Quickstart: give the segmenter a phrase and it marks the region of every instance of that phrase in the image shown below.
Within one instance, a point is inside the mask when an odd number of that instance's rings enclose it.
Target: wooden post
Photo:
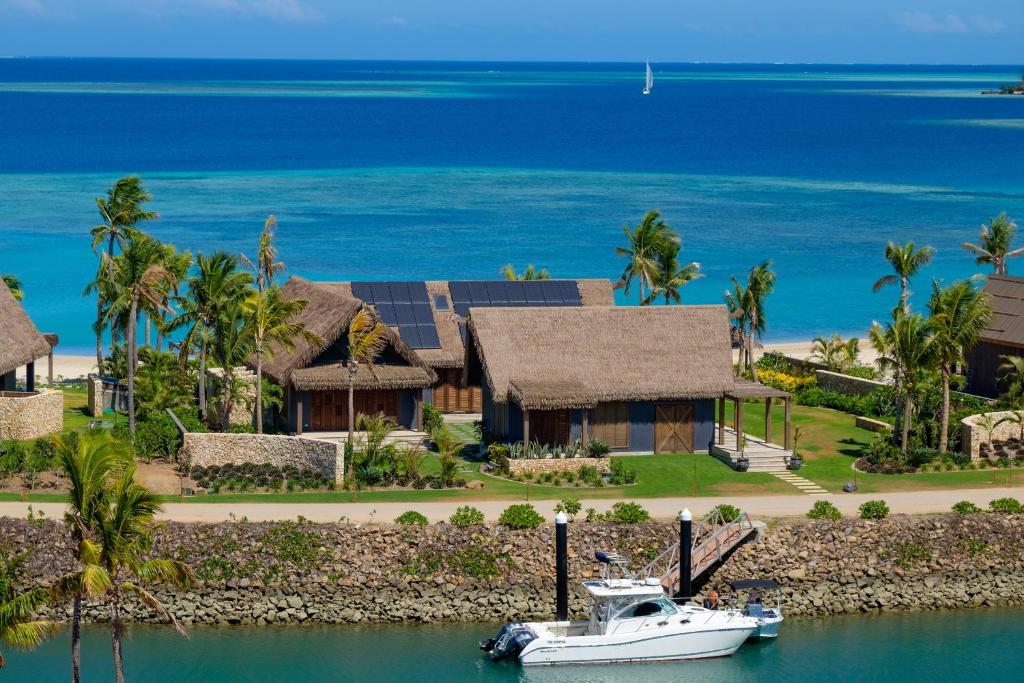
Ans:
[[[529,443],[529,409],[524,408],[522,409],[523,417],[523,443],[526,447]]]
[[[301,436],[303,432],[303,404],[301,392],[297,397],[296,406],[296,434]]]
[[[765,402],[765,439],[766,443],[772,441],[772,397],[766,397]]]
[[[725,397],[724,395],[719,399],[718,406],[718,444],[724,446],[725,430]]]
[[[50,352],[48,355],[48,384],[52,389],[54,382],[54,356],[52,346]]]
[[[740,399],[736,399],[736,432],[737,450],[741,456],[744,452],[743,441],[743,401]]]
[[[581,442],[585,447],[589,442],[589,424],[588,409],[584,407],[581,411]]]
[[[784,450],[791,450],[792,443],[791,432],[791,397],[786,397],[784,400]]]

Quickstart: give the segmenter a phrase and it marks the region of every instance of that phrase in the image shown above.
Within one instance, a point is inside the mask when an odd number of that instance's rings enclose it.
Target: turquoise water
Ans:
[[[872,294],[870,285],[887,270],[879,255],[887,239],[927,241],[938,249],[935,266],[921,275],[915,289],[925,292],[930,276],[963,277],[976,271],[959,243],[976,238],[979,223],[1004,209],[1024,221],[1024,197],[1019,152],[1024,146],[1024,98],[982,97],[979,90],[1016,79],[1021,67],[657,65],[653,96],[641,97],[636,65],[168,60],[28,60],[0,60],[0,272],[19,273],[27,289],[26,306],[41,328],[60,333],[63,351],[89,351],[92,305],[80,293],[96,266],[85,233],[97,220],[93,199],[122,173],[143,173],[162,218],[148,229],[183,248],[250,250],[267,213],[279,216],[279,250],[292,272],[315,278],[364,279],[493,278],[504,263],[535,263],[565,277],[617,277],[623,265],[614,253],[623,225],[658,207],[683,236],[686,258],[701,262],[707,277],[688,286],[684,299],[693,303],[718,302],[729,278],[767,256],[775,260],[780,282],[767,310],[770,337],[780,341],[833,331],[858,332],[891,309],[894,293]]]
[[[975,680],[989,682],[1020,681],[1024,663],[1020,637],[1024,614],[1019,610],[977,610],[960,612],[897,614],[785,622],[782,635],[776,642],[748,642],[732,658],[665,664],[523,669],[511,663],[492,663],[476,649],[476,641],[494,634],[497,625],[433,625],[362,627],[329,626],[193,628],[186,642],[165,628],[133,627],[125,651],[127,679],[135,682],[298,681],[313,683],[332,681],[524,681],[657,683],[683,680],[699,683],[774,681],[899,681],[903,683]],[[33,653],[5,653],[9,665],[2,678],[7,681],[44,683],[68,680],[67,631]],[[112,676],[108,630],[89,626],[83,639],[83,681],[104,680]]]

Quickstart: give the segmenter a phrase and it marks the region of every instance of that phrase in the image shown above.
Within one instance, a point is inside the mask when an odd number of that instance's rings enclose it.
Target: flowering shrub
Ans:
[[[771,369],[759,369],[757,373],[758,381],[763,384],[780,390],[789,392],[794,394],[802,390],[816,385],[816,379],[812,376],[799,376]]]

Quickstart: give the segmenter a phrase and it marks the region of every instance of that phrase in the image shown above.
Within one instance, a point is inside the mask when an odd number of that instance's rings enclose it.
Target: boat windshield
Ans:
[[[670,616],[678,613],[678,609],[671,601],[663,597],[646,600],[631,605],[617,614],[616,618],[622,619],[629,618],[646,617],[658,615]]]

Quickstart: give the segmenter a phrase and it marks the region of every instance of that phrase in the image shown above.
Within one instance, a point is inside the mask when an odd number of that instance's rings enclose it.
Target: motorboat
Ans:
[[[781,609],[781,591],[778,583],[768,579],[743,579],[729,584],[733,591],[738,593],[744,591],[747,595],[745,606],[739,611],[742,615],[756,620],[759,625],[751,637],[762,638],[776,638],[779,634],[780,628],[784,618]],[[762,591],[772,591],[775,595],[775,607],[765,606]]]
[[[582,584],[592,599],[591,617],[585,621],[516,622],[508,623],[497,636],[479,644],[494,660],[514,658],[524,665],[601,664],[605,663],[656,662],[730,656],[758,629],[758,621],[736,610],[723,611],[707,609],[691,604],[677,604],[667,595],[658,578],[637,578],[625,570],[626,576],[618,578],[606,574],[599,580],[586,581]],[[625,562],[615,555],[599,552],[595,556],[602,564],[625,568]]]

